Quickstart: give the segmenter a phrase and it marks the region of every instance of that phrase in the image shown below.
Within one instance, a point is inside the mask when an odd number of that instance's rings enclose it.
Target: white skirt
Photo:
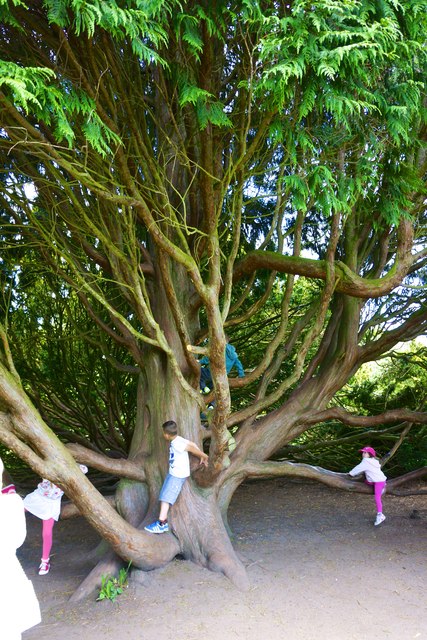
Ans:
[[[60,515],[61,505],[61,497],[53,499],[43,496],[37,489],[26,496],[23,501],[25,509],[37,517],[43,520],[47,520],[51,518],[58,521]]]

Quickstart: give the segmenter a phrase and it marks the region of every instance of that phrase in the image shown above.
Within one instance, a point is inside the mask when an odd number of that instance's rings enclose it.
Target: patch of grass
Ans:
[[[101,601],[107,599],[114,603],[117,598],[124,590],[128,585],[128,574],[131,562],[126,568],[120,569],[118,576],[103,575],[101,579],[101,587],[97,601]]]

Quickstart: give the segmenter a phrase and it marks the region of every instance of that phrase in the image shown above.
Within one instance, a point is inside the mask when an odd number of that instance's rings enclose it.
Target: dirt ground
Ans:
[[[24,567],[33,582],[42,607],[42,624],[23,634],[23,640],[232,640],[236,639],[305,640],[427,640],[427,496],[385,497],[384,508],[387,518],[381,526],[373,527],[374,503],[372,496],[347,494],[317,484],[280,479],[245,483],[236,493],[230,509],[229,520],[235,534],[235,545],[247,569],[251,584],[249,592],[240,592],[224,577],[183,560],[176,560],[164,568],[147,574],[141,584],[133,580],[116,602],[88,600],[70,607],[68,597],[91,569],[85,557],[97,544],[98,537],[82,518],[59,522],[55,530],[51,572],[42,578],[35,574],[40,552],[40,521],[29,516],[27,541],[18,554]]]

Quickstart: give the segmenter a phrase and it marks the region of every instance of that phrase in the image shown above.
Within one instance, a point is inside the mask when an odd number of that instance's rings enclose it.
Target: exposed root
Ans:
[[[147,532],[138,532],[142,533],[147,543],[141,550],[139,555],[133,550],[132,566],[144,571],[148,571],[162,567],[172,560],[181,550],[177,538],[172,534],[153,535]],[[91,596],[100,588],[103,575],[109,575],[113,576],[118,574],[120,568],[128,564],[128,560],[121,559],[111,548],[108,548],[101,559],[79,586],[70,598],[70,602],[76,602]],[[92,558],[100,553],[105,543],[101,543],[93,553]]]
[[[192,561],[213,571],[224,574],[239,590],[249,590],[249,581],[245,567],[238,557],[233,547],[223,522],[218,504],[213,493],[209,497],[205,492],[200,493],[190,481],[184,485],[182,492],[185,501],[180,498],[173,513],[173,527],[180,541],[183,555]]]
[[[109,550],[104,557],[94,568],[83,581],[70,597],[69,602],[78,602],[93,595],[101,586],[102,577],[105,575],[116,575],[124,563],[112,550]]]
[[[234,550],[232,550],[232,555],[227,555],[220,553],[212,554],[209,558],[207,567],[214,571],[223,573],[235,587],[242,591],[248,591],[250,587],[250,582],[245,567],[235,554]]]

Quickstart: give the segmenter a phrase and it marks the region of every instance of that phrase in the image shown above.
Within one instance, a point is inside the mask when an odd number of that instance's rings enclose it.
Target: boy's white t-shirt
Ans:
[[[387,479],[385,475],[381,469],[380,462],[375,458],[365,458],[349,472],[349,475],[354,476],[358,475],[364,471],[366,479],[370,482],[383,482]]]
[[[177,436],[170,442],[169,453],[169,474],[178,478],[185,478],[190,476],[190,470],[189,455],[186,448],[189,443],[190,442],[181,436]]]

